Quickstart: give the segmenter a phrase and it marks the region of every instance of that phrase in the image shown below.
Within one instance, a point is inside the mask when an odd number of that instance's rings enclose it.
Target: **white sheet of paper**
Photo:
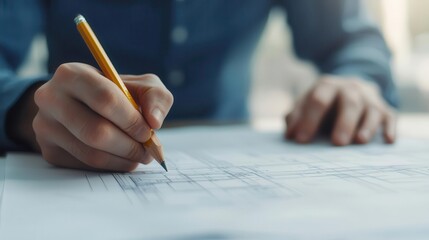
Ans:
[[[1,207],[3,195],[4,186],[5,178],[5,162],[6,162],[5,158],[0,156],[0,217],[1,215]],[[1,222],[0,224],[1,226]]]
[[[404,139],[391,146],[376,142],[370,145],[335,148],[323,142],[312,145],[299,145],[284,142],[279,134],[259,133],[243,127],[227,127],[205,128],[200,127],[160,131],[159,136],[164,146],[169,173],[165,173],[155,162],[147,166],[140,166],[136,171],[126,174],[97,173],[54,168],[35,155],[9,154],[6,163],[6,181],[2,207],[0,239],[20,239],[28,237],[32,239],[121,239],[161,239],[174,237],[180,239],[269,238],[329,239],[336,238],[359,239],[427,239],[429,235],[429,141]]]

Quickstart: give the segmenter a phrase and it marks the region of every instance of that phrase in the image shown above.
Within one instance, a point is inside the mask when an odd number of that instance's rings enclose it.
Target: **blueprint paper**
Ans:
[[[180,239],[229,238],[304,238],[330,239],[334,238],[359,239],[428,239],[429,232],[429,143],[423,140],[403,139],[393,146],[377,142],[364,146],[360,145],[336,148],[323,141],[312,145],[298,145],[283,141],[279,133],[260,133],[244,127],[227,127],[205,128],[200,127],[161,131],[159,136],[164,146],[169,172],[165,172],[155,162],[147,166],[142,165],[133,173],[98,173],[54,168],[35,155],[9,154],[6,163],[6,183],[1,224],[3,236],[30,236],[34,239],[54,239],[60,236],[65,239],[77,239],[84,232],[89,239],[161,239],[173,237]],[[28,231],[18,231],[25,225]]]
[[[3,194],[5,178],[5,162],[6,162],[5,158],[0,155],[0,217],[1,215],[1,209]],[[0,219],[0,226],[1,224],[1,217]]]

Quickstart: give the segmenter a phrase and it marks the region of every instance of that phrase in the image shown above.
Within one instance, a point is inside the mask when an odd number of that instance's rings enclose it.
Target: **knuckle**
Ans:
[[[151,73],[147,73],[149,74],[145,74],[141,77],[143,78],[151,81],[157,81],[161,82],[160,78],[155,74]]]
[[[119,100],[115,93],[108,88],[106,87],[98,87],[98,88],[94,90],[94,97],[92,98],[93,104],[98,110],[103,115],[110,115],[114,109],[118,106],[119,102]]]
[[[164,98],[166,94],[165,92],[167,92],[162,88],[158,87],[154,87],[149,90],[150,95],[152,95],[154,97],[164,99]]]
[[[52,133],[50,133],[50,127],[51,125],[46,122],[40,115],[41,114],[37,114],[35,118],[33,119],[32,124],[33,130],[36,135],[37,136],[45,139],[48,136],[52,135]]]
[[[94,78],[92,74],[91,73],[90,69],[87,68],[85,64],[77,63],[66,63],[59,66],[50,82],[60,87],[64,85],[64,86],[71,85],[76,81],[82,81],[87,84],[90,82],[89,79],[93,79]]]
[[[102,148],[105,144],[106,142],[110,140],[110,125],[106,123],[100,123],[96,124],[87,124],[81,128],[80,132],[80,136],[82,136],[82,138],[83,142],[90,146],[97,148]]]
[[[59,66],[56,71],[55,74],[58,78],[59,79],[67,79],[75,73],[74,68],[72,63],[64,63]]]
[[[38,107],[41,107],[51,102],[51,95],[48,88],[45,83],[45,85],[43,85],[36,90],[34,94],[34,101]]]
[[[313,106],[316,108],[327,108],[329,104],[321,95],[319,92],[320,91],[313,91],[309,94],[308,99],[308,101],[309,105]]]
[[[382,102],[378,101],[367,100],[369,101],[366,101],[366,105],[368,109],[377,110],[375,111],[382,112],[386,112],[388,111],[388,107]]]
[[[141,120],[141,116],[137,115],[138,114],[133,114],[129,120],[128,125],[123,129],[126,133],[137,134],[135,133],[139,134],[139,131],[142,125]]]
[[[358,95],[351,92],[344,88],[340,90],[340,98],[345,106],[349,107],[350,108],[360,108],[362,104],[362,102]]]
[[[347,82],[348,84],[348,86],[346,87],[350,88],[357,89],[361,90],[363,86],[363,82],[362,84],[361,80],[357,79],[352,79]]]
[[[381,109],[375,106],[369,106],[365,111],[368,116],[378,116],[382,114],[382,111],[379,110]]]
[[[68,73],[72,71],[72,69],[69,63],[64,63],[60,65],[59,65],[56,72],[60,74],[63,73]]]
[[[318,81],[319,85],[332,85],[336,83],[335,79],[334,79],[330,77],[324,77],[322,78],[321,78],[319,82]]]
[[[356,98],[348,98],[346,102],[346,105],[350,108],[357,109],[355,108],[360,108],[361,106],[361,105],[360,101]]]

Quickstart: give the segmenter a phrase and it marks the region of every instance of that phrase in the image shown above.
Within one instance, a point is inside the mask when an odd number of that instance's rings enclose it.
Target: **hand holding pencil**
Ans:
[[[127,98],[134,108],[139,111],[139,108],[114,67],[92,30],[82,15],[78,15],[75,19],[75,22],[80,33],[85,42],[99,65],[103,72],[105,76],[117,85],[118,87]],[[156,136],[154,131],[151,129],[149,138],[144,144],[146,150],[150,152],[153,157],[158,161],[163,168],[167,171],[165,163],[161,144]]]
[[[148,163],[155,157],[161,163],[163,159],[161,145],[152,129],[160,128],[165,117],[171,108],[173,100],[171,93],[167,90],[158,77],[152,74],[138,75],[116,75],[119,80],[123,80],[125,88],[118,87],[112,80],[102,67],[103,75],[94,67],[80,63],[67,63],[58,67],[52,79],[39,88],[35,94],[35,101],[39,109],[33,123],[37,140],[45,159],[52,164],[64,167],[97,170],[122,171],[131,171],[140,163]],[[124,92],[124,88],[128,91],[129,95]],[[134,105],[129,99],[135,100]]]

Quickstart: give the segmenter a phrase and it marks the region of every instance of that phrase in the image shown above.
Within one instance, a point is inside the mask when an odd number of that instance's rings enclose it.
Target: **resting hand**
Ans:
[[[56,71],[52,79],[38,89],[35,94],[35,101],[39,110],[33,122],[33,126],[38,144],[45,159],[52,164],[63,167],[119,171],[131,171],[140,163],[148,164],[152,159],[142,144],[150,138],[150,128],[159,129],[162,124],[173,103],[172,95],[155,75],[149,74],[138,76],[121,76],[136,101],[141,107],[142,113],[136,110],[116,85],[102,75],[94,68],[88,65],[77,63],[68,63],[60,66]]]
[[[395,141],[396,127],[396,118],[394,112],[382,98],[376,86],[364,80],[352,78],[346,79],[341,79],[341,77],[329,76],[323,76],[314,86],[298,103],[286,119],[287,127],[286,137],[295,140],[300,143],[309,143],[324,125],[323,122],[327,116],[333,113],[333,126],[331,134],[331,140],[333,144],[338,146],[347,145],[351,143],[368,143],[374,136],[380,126],[382,126],[384,138],[387,143],[392,143]]]

